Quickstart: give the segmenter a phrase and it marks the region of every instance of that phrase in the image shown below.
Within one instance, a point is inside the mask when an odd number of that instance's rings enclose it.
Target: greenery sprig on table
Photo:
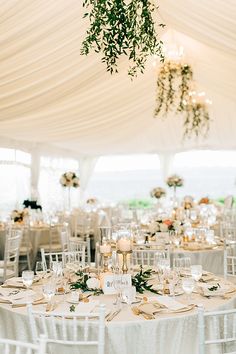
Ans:
[[[70,288],[73,289],[79,289],[83,291],[84,292],[88,291],[93,292],[93,295],[98,295],[103,294],[103,293],[102,289],[98,288],[89,288],[87,284],[87,280],[91,278],[89,275],[89,274],[83,272],[83,271],[79,271],[75,273],[78,277],[77,281],[71,284]]]
[[[128,73],[131,77],[136,76],[138,71],[143,73],[147,59],[151,55],[157,55],[163,62],[162,41],[158,39],[158,35],[156,29],[155,19],[157,16],[157,11],[158,7],[149,0],[100,0],[96,1],[92,0],[83,0],[83,7],[87,9],[83,17],[89,19],[90,25],[86,32],[86,37],[82,43],[81,54],[86,56],[93,50],[97,53],[102,53],[102,62],[106,64],[107,70],[109,73],[118,72],[117,63],[122,56],[127,56],[131,64]],[[160,23],[159,26],[164,28],[164,24]]]
[[[143,270],[142,266],[140,266],[140,270],[136,275],[132,277],[132,285],[135,286],[137,292],[141,293],[142,295],[144,292],[145,291],[149,291],[154,293],[158,293],[153,287],[150,283],[149,285],[148,283],[154,272],[152,269]]]

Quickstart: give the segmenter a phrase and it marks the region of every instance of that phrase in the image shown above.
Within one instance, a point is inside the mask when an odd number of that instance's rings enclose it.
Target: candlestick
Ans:
[[[131,240],[127,238],[120,238],[117,242],[117,249],[122,252],[129,252],[131,249]]]
[[[100,253],[103,254],[107,254],[111,253],[111,245],[109,244],[104,244],[100,245]]]
[[[112,252],[108,252],[110,253],[101,253],[101,254],[103,258],[103,271],[104,273],[109,271],[108,266],[108,259],[112,256]]]
[[[127,274],[128,270],[127,261],[127,255],[132,253],[132,252],[131,248],[130,250],[126,251],[117,250],[117,254],[121,254],[122,256],[122,270],[123,274]]]

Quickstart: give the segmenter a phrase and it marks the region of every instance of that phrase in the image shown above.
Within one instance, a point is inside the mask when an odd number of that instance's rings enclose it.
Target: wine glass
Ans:
[[[191,269],[191,275],[195,281],[199,281],[201,279],[202,275],[202,265],[192,265],[190,269]]]
[[[27,270],[22,272],[22,279],[23,283],[27,289],[29,289],[33,282],[34,278],[34,272],[29,270]]]
[[[191,293],[193,292],[195,284],[194,283],[194,279],[192,278],[183,278],[182,281],[182,287],[184,291],[187,296],[188,305],[190,303],[191,297]]]
[[[119,309],[121,306],[121,301],[122,283],[122,274],[119,268],[120,267],[116,267],[112,270],[114,270],[113,275],[113,280],[114,288],[116,291],[116,299],[114,303],[113,304],[117,306]]]
[[[48,303],[51,303],[52,301],[52,299],[55,294],[56,290],[55,284],[54,282],[50,282],[46,284],[42,287],[43,294]]]
[[[46,274],[46,270],[44,262],[38,261],[36,262],[35,271],[36,275],[41,279],[43,279],[44,278]]]

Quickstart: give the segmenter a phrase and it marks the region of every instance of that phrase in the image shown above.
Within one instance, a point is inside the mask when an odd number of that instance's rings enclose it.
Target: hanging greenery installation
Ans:
[[[148,0],[83,0],[83,7],[87,10],[84,14],[84,18],[88,18],[90,23],[86,32],[86,36],[82,44],[81,55],[88,55],[92,50],[98,53],[102,53],[102,62],[106,64],[107,71],[111,73],[118,72],[118,61],[123,56],[128,57],[130,65],[128,73],[131,77],[136,76],[139,70],[143,74],[146,62],[150,55],[157,55],[163,62],[162,41],[158,39],[158,35],[156,29],[155,19],[157,16],[157,11],[158,7]],[[157,26],[164,27],[162,23]]]
[[[156,108],[154,114],[156,116],[165,116],[172,111],[176,113],[183,112],[186,108],[183,102],[187,101],[192,81],[193,74],[192,69],[190,65],[179,62],[168,60],[161,65],[158,75],[157,82],[157,87]]]

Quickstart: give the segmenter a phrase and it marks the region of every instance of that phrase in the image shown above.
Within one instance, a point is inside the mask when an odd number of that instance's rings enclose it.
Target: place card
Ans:
[[[102,289],[105,295],[106,294],[116,294],[117,292],[116,286],[118,288],[120,287],[121,289],[132,285],[131,279],[131,275],[129,274],[123,274],[119,276],[118,275],[119,279],[116,278],[116,285],[115,287],[114,280],[116,276],[111,274],[109,275],[105,275],[103,279],[103,284]]]

